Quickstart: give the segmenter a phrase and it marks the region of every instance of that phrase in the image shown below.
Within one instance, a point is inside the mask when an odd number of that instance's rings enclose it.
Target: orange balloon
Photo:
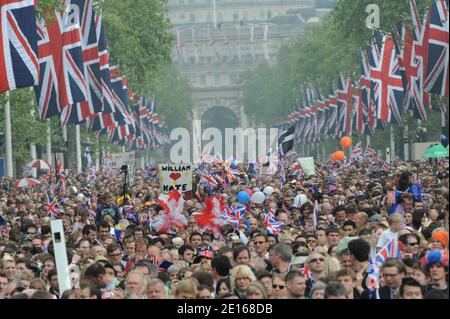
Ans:
[[[339,161],[343,161],[345,158],[345,153],[342,151],[338,151],[334,154],[336,154],[336,160]]]
[[[340,141],[341,146],[346,149],[350,147],[352,144],[352,139],[350,137],[346,136],[344,137],[342,137]]]

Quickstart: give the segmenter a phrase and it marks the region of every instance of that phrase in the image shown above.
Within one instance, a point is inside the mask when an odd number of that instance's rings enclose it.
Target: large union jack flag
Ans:
[[[37,89],[37,94],[41,119],[45,119],[60,114],[63,108],[73,104],[87,100],[87,87],[84,75],[84,71],[80,27],[77,21],[72,19],[69,15],[69,10],[62,12],[55,12],[55,16],[53,20],[41,21],[37,26],[38,40],[38,47],[40,67],[40,80]]]
[[[39,67],[35,15],[34,4],[34,0],[2,0],[0,3],[0,93],[2,93],[19,88],[37,85],[39,81]]]
[[[431,9],[429,36],[428,65],[428,69],[425,84],[425,90],[428,92],[435,93],[444,96],[449,96],[449,13],[449,0],[436,0]]]
[[[84,68],[84,76],[88,85],[87,93],[88,97],[87,101],[81,102],[64,108],[60,118],[63,125],[68,124],[78,124],[83,122],[87,119],[102,111],[103,107],[101,79],[99,59],[99,54],[94,11],[91,0],[70,0],[70,10],[78,21],[81,27],[83,60]]]
[[[353,104],[353,88],[351,82],[345,79],[341,73],[338,80],[338,94],[337,98],[338,104],[338,123],[336,133],[337,137],[343,134],[350,136],[351,134],[351,121],[353,114],[352,110]]]
[[[372,52],[370,62],[371,67],[370,71],[372,90],[377,108],[377,118],[384,122],[402,124],[401,108],[403,101],[403,84],[398,57],[392,37],[385,35],[382,40],[381,49],[381,54],[379,50],[379,39],[376,35],[372,45]]]

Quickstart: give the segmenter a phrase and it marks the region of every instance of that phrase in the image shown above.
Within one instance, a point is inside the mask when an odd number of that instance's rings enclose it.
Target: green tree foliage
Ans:
[[[129,85],[135,92],[142,94],[148,94],[154,90],[156,86],[155,80],[157,77],[171,61],[171,52],[173,40],[173,36],[166,31],[170,25],[166,15],[167,8],[166,4],[166,0],[136,0],[132,1],[114,0],[107,0],[102,5],[106,35],[111,55],[113,61],[119,62],[127,77]]]
[[[175,67],[171,66],[166,69],[158,78],[158,85],[155,91],[156,112],[166,121],[167,126],[172,128],[179,127],[189,128],[191,125],[191,114],[193,106],[193,103],[191,91],[188,81]]]

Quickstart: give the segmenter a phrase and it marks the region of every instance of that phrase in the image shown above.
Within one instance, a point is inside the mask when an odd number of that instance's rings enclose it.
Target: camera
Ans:
[[[123,165],[120,169],[120,173],[128,173],[128,166],[127,165]]]

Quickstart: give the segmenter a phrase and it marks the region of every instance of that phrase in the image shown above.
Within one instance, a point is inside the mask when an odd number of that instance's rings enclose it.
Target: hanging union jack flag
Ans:
[[[449,13],[449,0],[436,0],[431,9],[429,36],[428,65],[428,69],[425,84],[425,91],[438,94],[442,96],[449,96]]]
[[[39,81],[39,66],[37,44],[34,0],[1,0],[0,6],[0,93],[2,93],[19,88],[37,85]]]
[[[60,114],[63,108],[75,103],[87,100],[87,88],[84,76],[84,71],[81,40],[81,34],[79,24],[70,19],[67,10],[64,13],[56,12],[53,20],[49,20],[45,22],[41,21],[37,26],[38,39],[38,47],[40,67],[40,81],[37,90],[37,94],[41,119],[45,119]]]
[[[339,118],[337,119],[338,123],[336,133],[337,137],[343,134],[350,136],[351,134],[351,121],[353,113],[352,114],[353,100],[353,87],[350,81],[345,79],[341,73],[338,80],[338,94],[337,98],[338,104],[338,114]]]
[[[83,60],[84,68],[84,76],[87,82],[88,87],[87,92],[88,100],[67,106],[62,110],[61,121],[63,125],[70,124],[78,124],[83,122],[87,119],[102,111],[103,107],[102,96],[101,76],[100,71],[98,43],[96,30],[95,15],[91,0],[71,0],[70,5],[71,11],[81,27]]]
[[[382,40],[381,49],[381,54],[378,47],[379,39],[375,38],[372,47],[371,68],[370,73],[375,103],[377,107],[377,118],[385,122],[392,123],[396,123],[402,125],[401,109],[403,101],[403,85],[398,56],[395,50],[395,46],[392,37],[385,35]]]
[[[426,75],[426,71],[428,60],[428,48],[429,20],[426,20],[423,24],[420,20],[420,15],[417,8],[416,0],[411,0],[410,5],[413,28],[411,31],[404,27],[403,34],[403,47],[401,57],[401,63],[404,70],[407,81],[405,88],[405,109],[409,111],[412,115],[426,122],[427,118],[426,108],[430,106],[430,94],[424,91],[424,79]]]
[[[93,132],[115,126],[114,111],[115,111],[111,86],[110,70],[108,49],[101,16],[97,14],[95,17],[96,31],[98,43],[99,58],[101,77],[101,82],[103,101],[103,108],[102,112],[95,115],[89,120],[89,130]]]

